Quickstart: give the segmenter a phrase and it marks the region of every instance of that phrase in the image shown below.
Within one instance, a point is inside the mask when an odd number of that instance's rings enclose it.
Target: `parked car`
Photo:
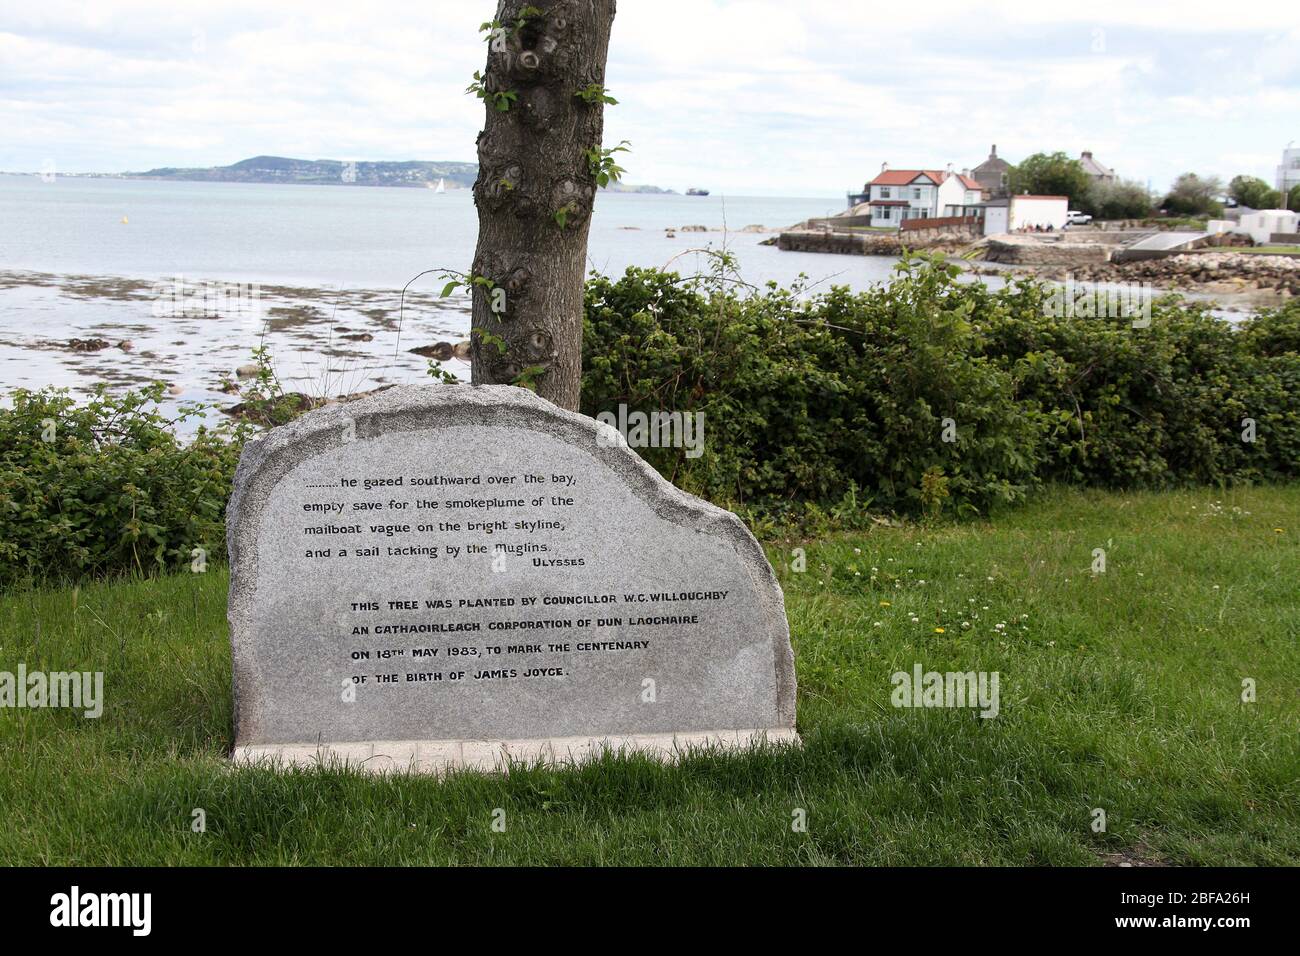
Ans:
[[[1079,211],[1071,211],[1067,213],[1066,225],[1086,225],[1092,222],[1092,216]]]

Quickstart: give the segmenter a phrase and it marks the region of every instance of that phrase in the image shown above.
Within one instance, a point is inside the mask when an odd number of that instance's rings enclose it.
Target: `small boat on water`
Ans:
[[[693,187],[688,189],[687,189],[685,194],[688,196],[709,196],[709,190]]]
[[[445,182],[443,178],[440,178],[434,190],[435,192],[440,194],[445,193]]]

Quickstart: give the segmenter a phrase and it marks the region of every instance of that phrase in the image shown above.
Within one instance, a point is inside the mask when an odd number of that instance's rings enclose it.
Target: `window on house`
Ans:
[[[879,192],[880,198],[886,199],[890,198],[890,187],[880,187]]]
[[[920,187],[915,187],[913,190],[913,199],[921,199],[922,191]]]

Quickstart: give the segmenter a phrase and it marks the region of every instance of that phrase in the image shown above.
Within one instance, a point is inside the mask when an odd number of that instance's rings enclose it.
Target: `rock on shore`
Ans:
[[[1240,292],[1248,289],[1269,290],[1284,298],[1300,296],[1300,260],[1283,256],[1225,252],[1185,254],[1159,259],[1117,264],[1107,264],[1099,267],[1081,266],[1074,270],[1074,278],[1095,281],[1146,281],[1158,286],[1212,292]]]

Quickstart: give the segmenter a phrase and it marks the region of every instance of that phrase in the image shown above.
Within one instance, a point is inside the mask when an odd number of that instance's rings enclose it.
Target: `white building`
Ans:
[[[1300,213],[1279,209],[1254,211],[1243,214],[1235,231],[1249,235],[1257,245],[1267,245],[1274,233],[1293,233],[1300,232]]]
[[[872,226],[895,227],[909,219],[954,217],[975,215],[981,203],[982,193],[980,184],[968,174],[958,174],[948,170],[890,169],[883,163],[881,173],[866,185],[867,201]]]
[[[1293,148],[1289,147],[1283,151],[1282,163],[1277,168],[1277,189],[1283,193],[1284,202],[1291,189],[1300,184],[1300,148]]]
[[[1063,229],[1066,223],[1069,202],[1068,197],[1021,194],[986,204],[984,218],[984,235],[994,235],[1025,230],[1034,231],[1038,229],[1056,231]]]

